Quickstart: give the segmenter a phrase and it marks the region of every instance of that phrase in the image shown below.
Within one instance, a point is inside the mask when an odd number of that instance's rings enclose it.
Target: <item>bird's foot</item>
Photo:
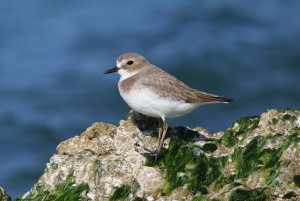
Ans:
[[[155,156],[156,152],[156,151],[151,150],[145,147],[142,147],[139,143],[135,143],[134,146],[135,151],[139,153],[144,156]]]
[[[156,151],[158,150],[151,150],[145,147],[142,147],[137,143],[134,144],[135,151],[136,151],[140,154],[146,157],[155,157],[154,163],[156,164],[159,158],[160,155],[161,154]]]

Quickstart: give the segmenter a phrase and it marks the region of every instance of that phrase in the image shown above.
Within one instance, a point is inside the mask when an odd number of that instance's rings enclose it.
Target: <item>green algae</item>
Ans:
[[[296,186],[300,188],[300,175],[295,175],[293,178],[293,182],[294,182]]]
[[[160,159],[157,164],[155,161],[155,156],[144,156],[146,157],[145,166],[153,167],[157,165],[161,165],[162,163],[162,162]],[[161,156],[164,156],[167,152],[168,150],[163,147],[162,146],[160,153]]]
[[[94,177],[98,175],[99,175],[99,172],[100,174],[102,164],[100,160],[98,159],[96,159],[93,164],[92,168],[93,174]]]
[[[293,123],[297,118],[297,117],[287,114],[286,114],[282,116],[282,119],[284,122],[289,121]]]
[[[215,152],[213,151],[217,150],[217,145],[213,143],[208,143],[204,144],[201,148],[204,152]]]
[[[153,156],[145,156],[146,160],[145,162],[145,166],[154,167],[156,165],[155,161],[155,157]]]
[[[58,168],[58,164],[57,164],[53,162],[51,163],[50,164],[50,169],[56,171]]]
[[[274,118],[272,118],[272,124],[274,125],[278,123],[278,119]]]
[[[165,175],[165,187],[162,193],[167,196],[175,189],[182,186],[186,186],[189,191],[196,194],[193,201],[204,200],[211,200],[205,195],[211,191],[219,190],[229,183],[228,188],[233,191],[230,196],[230,200],[266,200],[269,196],[268,187],[272,187],[280,185],[278,178],[284,168],[288,167],[291,161],[287,160],[280,160],[283,153],[291,144],[300,143],[299,133],[300,135],[300,128],[296,127],[291,130],[289,135],[277,134],[270,134],[266,136],[257,135],[251,141],[244,146],[237,146],[247,138],[249,133],[258,126],[260,116],[255,116],[240,119],[224,132],[223,138],[210,143],[206,143],[202,147],[190,144],[179,138],[172,138],[169,145],[169,149],[162,149],[162,157],[157,164],[154,164],[154,157],[148,157],[146,164],[152,166],[158,165]],[[253,173],[257,173],[264,178],[264,186],[267,188],[242,189],[232,190],[238,187],[242,186]],[[234,147],[233,154],[217,158],[205,153],[212,153],[218,149],[218,146],[223,144],[227,147]],[[300,187],[300,176],[296,176],[293,180],[296,186]],[[287,121],[295,121],[294,117],[292,115],[281,117]],[[227,167],[233,169],[231,175],[223,171]],[[279,119],[273,118],[271,123],[277,124]],[[233,162],[228,162],[230,157]]]
[[[142,198],[138,197],[133,200],[135,201],[147,201],[147,199],[146,198]]]
[[[291,108],[287,107],[281,110],[279,110],[280,113],[284,113],[289,111],[292,112],[300,110],[300,109],[295,108]]]
[[[216,189],[216,190],[220,189],[227,184],[233,184],[235,180],[249,177],[253,173],[261,170],[266,180],[266,185],[272,186],[277,185],[276,180],[281,172],[281,167],[285,167],[290,163],[287,161],[280,161],[280,158],[283,152],[289,147],[291,143],[296,143],[300,141],[296,134],[286,136],[282,141],[283,135],[279,134],[275,135],[270,135],[265,137],[261,136],[255,136],[245,147],[236,147],[233,154],[231,156],[235,172],[232,175],[226,176],[223,171],[225,167],[229,164],[228,159],[229,156],[217,157],[209,156],[205,154],[204,150],[209,152],[214,151],[217,146],[213,143],[206,143],[209,144],[205,149],[205,146],[198,146],[189,144],[183,140],[176,137],[171,139],[169,146],[169,149],[163,149],[163,158],[159,161],[158,165],[165,173],[165,193],[168,194],[178,187],[185,185],[187,185],[189,192],[205,194],[209,193],[208,188]],[[265,146],[270,140],[276,141],[281,139],[282,140],[281,144],[276,148],[269,148]],[[154,158],[148,157],[147,160],[147,164],[154,165]],[[212,145],[213,149],[214,150],[206,149]],[[232,185],[231,189],[239,185]]]
[[[232,156],[233,159],[235,163],[236,169],[236,178],[243,178],[248,176],[252,173],[256,171],[261,168],[262,163],[263,164],[262,160],[259,159],[261,155],[261,153],[266,142],[266,141],[267,140],[260,136],[257,136],[251,140],[251,142],[244,147],[240,147],[236,148]]]
[[[253,189],[237,189],[232,192],[231,193],[229,197],[229,201],[264,201],[268,199],[269,195],[269,193],[266,188],[255,188]]]
[[[278,185],[278,181],[276,180],[281,172],[281,169],[286,167],[290,164],[290,160],[280,161],[281,156],[286,149],[293,143],[298,143],[300,140],[296,134],[286,136],[278,148],[266,148],[265,146],[269,139],[278,140],[283,136],[279,134],[277,135],[270,135],[266,137],[258,136],[254,137],[247,145],[243,147],[236,147],[232,156],[233,163],[235,167],[235,173],[229,176],[221,175],[218,177],[214,185],[215,190],[221,189],[224,185],[232,183],[237,179],[246,178],[255,172],[264,171],[264,175],[266,180],[266,186],[273,186]]]
[[[293,135],[300,135],[300,127],[296,127],[294,128],[289,132]]]
[[[200,192],[204,194],[208,193],[207,187],[221,175],[221,172],[227,160],[227,157],[221,157],[217,158],[211,157],[207,157],[204,153],[200,146],[193,145],[189,145],[181,139],[177,138],[172,138],[169,145],[169,149],[164,153],[164,157],[159,163],[160,168],[165,171],[166,189],[166,193],[170,193],[176,188],[185,184],[187,184],[189,190],[196,193]]]
[[[216,180],[216,181],[214,185],[214,188],[217,190],[221,189],[224,185],[231,183],[233,183],[235,179],[235,175],[226,176],[222,175]]]
[[[212,199],[208,198],[208,197],[201,194],[194,196],[192,200],[193,201],[219,201],[219,199],[214,198]]]
[[[274,166],[279,160],[283,152],[293,143],[298,143],[300,140],[300,138],[296,137],[298,136],[294,134],[290,135],[288,135],[284,140],[279,148],[275,149],[267,149],[263,150],[262,155],[262,157],[261,157],[264,163],[264,168],[270,168]]]
[[[284,195],[283,198],[284,199],[290,199],[294,197],[295,197],[299,196],[293,191],[290,191]]]
[[[262,172],[261,176],[265,178],[265,186],[272,187],[280,186],[281,182],[282,181],[278,179],[279,175],[283,172],[283,170],[289,166],[290,162],[290,160],[279,160],[274,166],[267,169],[262,170]]]
[[[241,118],[237,121],[229,128],[225,131],[224,130],[223,141],[226,147],[232,147],[239,141],[237,137],[241,135],[247,136],[245,135],[247,134],[257,127],[259,122],[260,118],[259,116],[254,116],[250,117],[245,117]]]
[[[38,201],[51,201],[72,200],[88,200],[82,195],[84,195],[88,192],[89,188],[88,184],[84,183],[78,184],[80,185],[75,185],[75,177],[71,174],[67,176],[66,180],[61,183],[57,184],[55,189],[50,191],[46,190],[41,186],[36,186],[34,190],[30,192],[28,196],[24,197],[20,197],[15,200],[17,201],[27,201],[31,200]]]
[[[281,145],[277,148],[266,148],[264,147],[267,142],[268,138],[276,137],[271,135],[267,137],[257,136],[252,139],[251,142],[244,147],[240,147],[236,148],[234,152],[232,157],[235,162],[236,170],[236,178],[243,178],[247,177],[254,172],[263,169],[273,168],[274,171],[276,171],[276,166],[283,152],[289,147],[291,143],[297,143],[300,139],[295,135],[290,135],[285,138]],[[274,172],[271,171],[269,176],[274,177]]]
[[[113,201],[120,200],[127,198],[129,196],[131,189],[129,185],[123,185],[119,187],[114,191],[113,195],[109,198],[109,201]]]
[[[210,201],[210,199],[200,194],[201,195],[194,196],[192,200],[193,201]]]

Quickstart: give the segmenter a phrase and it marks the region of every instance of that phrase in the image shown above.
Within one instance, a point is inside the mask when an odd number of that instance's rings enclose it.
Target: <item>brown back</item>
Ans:
[[[125,91],[133,87],[138,87],[134,84],[138,82],[140,87],[147,87],[153,90],[156,90],[159,96],[175,100],[182,101],[189,103],[226,103],[231,101],[231,99],[221,97],[217,95],[204,92],[191,88],[178,79],[157,67],[152,65],[145,68],[133,76],[123,81],[121,85]]]

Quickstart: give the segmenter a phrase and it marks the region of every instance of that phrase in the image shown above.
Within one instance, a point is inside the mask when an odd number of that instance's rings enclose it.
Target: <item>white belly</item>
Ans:
[[[125,93],[120,90],[120,93],[122,97],[129,106],[134,110],[140,113],[153,117],[176,117],[184,115],[190,112],[199,106],[201,104],[196,104],[186,103],[182,101],[172,100],[160,97],[153,92],[152,90],[145,88],[143,89],[136,90],[132,90],[128,93]]]

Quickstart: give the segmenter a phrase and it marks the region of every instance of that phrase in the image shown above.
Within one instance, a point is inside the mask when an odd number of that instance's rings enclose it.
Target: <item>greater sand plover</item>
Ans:
[[[146,58],[139,54],[135,53],[127,53],[120,55],[116,62],[117,66],[104,72],[106,74],[117,72],[121,75],[118,85],[119,91],[121,96],[128,105],[135,111],[151,117],[159,118],[160,126],[157,147],[155,154],[155,163],[158,157],[166,135],[168,127],[166,122],[166,118],[178,117],[186,114],[198,107],[205,104],[218,103],[228,103],[232,101],[232,99],[222,97],[217,95],[199,91],[188,86],[173,76],[156,66],[150,63]]]

